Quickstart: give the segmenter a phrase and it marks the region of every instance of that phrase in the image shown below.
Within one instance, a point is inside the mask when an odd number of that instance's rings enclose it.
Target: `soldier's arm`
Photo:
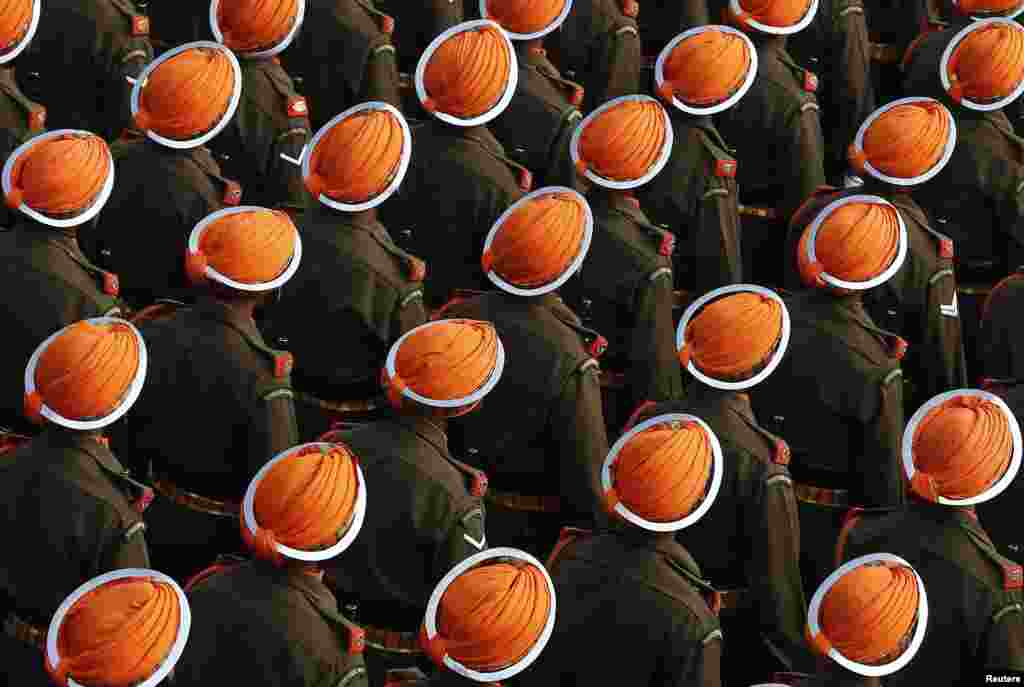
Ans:
[[[407,332],[427,321],[427,314],[424,302],[422,287],[405,295],[397,304],[393,319],[392,332],[393,339],[396,339]]]
[[[716,17],[713,22],[710,17],[707,0],[683,0],[681,10],[682,30],[687,30],[701,26],[720,23],[721,17]]]
[[[789,181],[787,196],[782,201],[780,209],[784,217],[789,218],[799,207],[801,203],[826,182],[824,171],[824,141],[821,126],[819,105],[814,97],[808,95],[791,116],[788,129],[790,141],[786,148],[792,152],[792,177]]]
[[[148,568],[150,564],[147,545],[144,536],[145,526],[141,518],[136,520],[106,527],[102,534],[104,538],[100,561],[100,569],[96,572],[105,572],[125,568]]]
[[[371,49],[367,64],[362,101],[380,101],[388,103],[401,110],[401,101],[395,47],[389,42],[385,42]]]
[[[1019,597],[1017,600],[1002,606],[993,614],[986,643],[985,667],[990,669],[1024,671],[1024,613]]]
[[[582,118],[578,110],[573,110],[563,118],[560,130],[553,145],[545,182],[546,185],[556,185],[571,188],[581,192],[585,189],[581,179],[578,179],[576,170],[570,155],[570,142],[576,127]]]
[[[96,17],[100,23],[111,22],[111,26],[98,26],[93,46],[93,59],[103,77],[103,87],[106,121],[105,130],[97,132],[109,141],[117,139],[124,129],[132,126],[130,111],[130,99],[133,86],[128,80],[137,78],[152,60],[154,53],[148,34],[149,30],[148,20],[141,14],[134,20],[111,8],[109,14],[103,11]]]
[[[249,453],[247,457],[249,474],[254,474],[269,460],[282,451],[299,443],[297,423],[292,391],[289,380],[285,379],[261,385],[256,389],[256,397],[249,414]]]
[[[702,195],[695,238],[695,247],[698,291],[704,291],[742,281],[742,261],[740,229],[737,200],[726,185],[719,178],[710,177],[709,182]]]
[[[664,682],[652,682],[652,687],[721,687],[721,663],[723,636],[721,630],[716,627],[705,636],[694,640],[690,639],[683,644],[676,643],[679,648],[674,656],[664,656],[665,662],[674,667],[675,671],[667,671]]]
[[[931,275],[927,287],[927,301],[921,324],[924,337],[918,345],[920,349],[918,358],[926,378],[922,381],[930,391],[928,397],[947,390],[968,386],[965,357],[963,346],[955,277],[953,267],[949,265]]]
[[[641,44],[636,23],[631,19],[623,17],[598,38],[592,50],[590,65],[592,77],[587,84],[586,101],[592,110],[607,101],[620,96],[638,93],[640,89],[640,73],[642,58]]]
[[[629,383],[634,406],[646,400],[662,401],[680,398],[682,394],[681,368],[675,349],[675,335],[672,318],[673,297],[671,269],[662,268],[647,276],[638,289],[637,301],[635,305],[635,323],[630,344],[629,358],[630,362]]]
[[[987,301],[985,314],[982,320],[979,346],[984,367],[982,371],[985,376],[996,378],[1012,378],[1016,376],[1016,367],[1014,363],[1014,351],[1017,345],[1016,324],[1017,314],[1013,304],[1017,299],[1011,294],[1014,287],[1004,284],[994,288]]]
[[[851,500],[867,507],[877,507],[899,505],[904,502],[904,480],[901,461],[901,444],[904,421],[901,369],[896,367],[882,379],[877,391],[868,388],[865,393],[879,393],[876,409],[871,419],[864,428],[863,444],[857,464],[852,471]]]
[[[439,580],[455,565],[472,555],[487,548],[487,543],[485,529],[485,512],[482,502],[476,501],[470,508],[459,517],[450,529],[439,551],[434,567],[434,579]]]
[[[838,130],[833,132],[834,144],[833,152],[840,169],[845,168],[847,147],[853,140],[860,125],[875,108],[875,96],[871,79],[870,43],[862,0],[840,0],[835,10],[832,31],[832,48],[835,52],[833,68],[828,76],[829,80],[826,86],[834,96],[834,104],[839,115]]]
[[[267,134],[273,138],[265,176],[279,192],[274,206],[291,214],[301,213],[309,204],[311,200],[304,186],[300,167],[287,161],[284,156],[296,160],[300,159],[303,149],[311,138],[311,127],[308,116],[290,111],[298,107],[305,109],[305,100],[296,100],[297,96],[284,106],[290,109],[289,116],[284,127],[276,127]]]
[[[1020,245],[1024,246],[1024,166],[1013,160],[999,157],[990,156],[982,162],[983,168],[977,171],[983,189],[989,184],[998,212],[998,229],[1007,234]]]

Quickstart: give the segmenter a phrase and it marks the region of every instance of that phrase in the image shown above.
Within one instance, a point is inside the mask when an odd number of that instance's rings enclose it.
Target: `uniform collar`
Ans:
[[[442,124],[437,124],[441,127],[452,131],[452,135],[471,141],[479,145],[489,152],[500,157],[504,157],[505,152],[503,147],[486,126],[468,127],[455,127]]]
[[[445,455],[449,455],[448,442],[448,437],[441,424],[434,420],[420,416],[408,414],[400,414],[395,416],[395,422],[433,446]]]
[[[698,382],[694,385],[693,398],[707,405],[719,406],[728,409],[737,413],[745,419],[753,421],[754,417],[749,395],[745,393],[718,389],[702,383]]]
[[[201,298],[195,307],[196,311],[206,318],[215,320],[240,331],[251,337],[259,339],[261,335],[255,323],[251,318],[240,316],[235,310],[224,304],[209,298]]]
[[[57,449],[74,449],[89,456],[104,468],[115,473],[124,473],[125,469],[106,445],[97,440],[96,435],[86,432],[68,431],[55,428],[51,428],[39,437],[47,446]]]

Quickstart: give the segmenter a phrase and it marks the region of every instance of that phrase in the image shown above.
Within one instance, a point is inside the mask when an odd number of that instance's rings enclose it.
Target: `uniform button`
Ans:
[[[289,341],[290,340],[286,337],[279,337],[277,340],[279,345],[283,347],[288,345]]]
[[[100,255],[101,255],[108,258],[112,255],[111,251],[108,249],[101,249],[100,251]]]

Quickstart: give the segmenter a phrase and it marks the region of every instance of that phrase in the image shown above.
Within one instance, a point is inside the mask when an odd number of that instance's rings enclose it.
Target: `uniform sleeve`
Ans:
[[[106,530],[104,544],[100,564],[102,569],[96,572],[105,572],[125,568],[148,568],[150,564],[147,546],[144,535],[145,527],[141,519],[122,527],[111,527]]]
[[[1014,351],[1016,347],[1018,326],[1013,304],[1016,298],[1009,298],[1009,290],[1013,288],[1004,286],[1005,291],[1001,294],[998,288],[990,295],[986,315],[982,320],[979,338],[980,358],[983,362],[983,374],[988,377],[999,378],[1013,378],[1017,376]]]
[[[380,101],[388,103],[401,110],[402,106],[400,97],[395,47],[389,43],[385,43],[371,50],[368,61],[362,101]]]
[[[979,185],[983,191],[987,188],[991,189],[992,200],[996,205],[998,216],[997,226],[1018,244],[1024,247],[1024,166],[1012,160],[989,155],[982,164],[982,168],[977,171]]]
[[[487,543],[485,529],[485,514],[483,506],[479,502],[461,516],[451,528],[440,550],[434,567],[433,576],[436,581],[442,578],[453,566],[469,557],[487,548]]]
[[[739,214],[735,195],[719,178],[712,177],[702,195],[695,240],[696,270],[696,288],[699,293],[742,281],[742,261]]]
[[[636,24],[631,20],[623,19],[598,38],[591,56],[590,67],[591,75],[588,80],[586,98],[589,108],[593,109],[607,101],[620,96],[638,93],[640,89],[641,44]]]
[[[951,266],[937,272],[930,277],[927,287],[927,301],[925,311],[922,315],[921,330],[924,334],[919,357],[928,398],[951,389],[967,387],[968,383],[959,312],[954,271]]]
[[[679,639],[675,640],[678,647],[673,655],[662,657],[675,670],[669,670],[664,682],[651,682],[652,687],[721,687],[721,660],[723,644],[722,630],[716,629],[702,639],[686,642],[680,647]]]
[[[427,321],[427,314],[424,301],[422,288],[405,295],[397,305],[393,325],[393,339],[396,339],[407,332]]]
[[[275,455],[299,443],[297,423],[292,391],[289,385],[283,384],[257,391],[258,397],[250,415],[248,437],[249,441],[248,474],[253,474]]]
[[[711,24],[719,23],[720,18],[715,18],[715,21],[711,21],[707,0],[684,0],[681,4],[681,29],[685,31],[694,28]]]
[[[570,155],[570,142],[575,129],[582,117],[578,111],[572,110],[562,121],[561,128],[553,144],[552,152],[544,185],[550,186],[555,185],[568,187],[581,192],[585,191],[585,186],[578,176]]]
[[[986,643],[985,667],[1000,670],[1024,671],[1024,615],[1020,601],[1005,606],[996,612],[993,616]]]
[[[836,8],[833,29],[832,48],[835,52],[831,73],[826,77],[828,81],[826,85],[833,97],[832,104],[838,117],[837,128],[832,134],[834,159],[829,162],[839,169],[846,169],[846,149],[853,140],[860,125],[875,108],[875,96],[870,76],[870,44],[862,0],[841,0]]]
[[[92,53],[97,75],[102,73],[103,83],[96,85],[101,88],[105,125],[102,131],[95,132],[112,142],[131,124],[130,101],[132,86],[125,77],[137,78],[153,58],[153,49],[148,36],[131,36],[131,20],[111,7],[108,12],[100,12],[96,18],[99,23],[94,40]]]
[[[792,151],[793,159],[792,163],[793,177],[788,185],[788,194],[780,208],[786,218],[791,217],[803,201],[819,187],[825,185],[824,164],[824,145],[820,119],[819,105],[813,97],[807,97],[793,115],[789,127],[791,140],[787,148]]]
[[[638,290],[637,302],[635,307],[636,317],[629,354],[630,360],[629,382],[633,407],[646,400],[662,401],[679,399],[682,395],[682,381],[680,365],[675,348],[675,334],[672,318],[673,296],[671,270],[664,269],[652,273]]]
[[[866,507],[878,507],[899,505],[904,502],[904,479],[901,462],[901,444],[904,422],[902,383],[902,371],[897,367],[881,381],[879,388],[880,399],[875,414],[864,428],[863,445],[851,476],[851,502],[861,504]]]

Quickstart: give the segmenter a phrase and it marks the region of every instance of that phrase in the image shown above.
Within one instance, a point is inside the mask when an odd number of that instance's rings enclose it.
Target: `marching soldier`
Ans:
[[[1017,505],[1020,501],[1024,487],[1024,481],[1014,480],[1007,489],[1007,493],[999,499],[994,499],[978,505],[976,509],[979,518],[986,532],[1002,554],[1015,561],[1024,559],[1024,540],[1022,540],[1020,528],[1016,524]],[[1024,417],[1024,379],[1012,378],[987,378],[982,380],[983,388],[1001,398],[1016,418]]]
[[[146,0],[146,12],[151,24],[151,39],[157,54],[182,44],[203,40],[215,40],[211,28],[209,18],[210,0]]]
[[[998,380],[1024,380],[1024,354],[1020,315],[1024,306],[1024,270],[1018,268],[1015,272],[1002,280],[993,287],[984,304],[979,342],[980,358],[983,364],[982,376]]]
[[[917,660],[899,673],[887,677],[885,685],[916,685],[939,674],[954,684],[966,684],[985,671],[1024,670],[1024,621],[1021,565],[999,554],[970,506],[995,499],[1014,479],[1020,466],[1021,438],[1018,422],[999,398],[984,391],[961,389],[939,395],[920,408],[911,419],[904,434],[904,472],[911,494],[907,508],[891,513],[851,513],[837,547],[837,560],[883,551],[900,556],[914,566],[932,598],[942,602],[930,605],[930,626]]]
[[[462,0],[429,0],[417,2],[409,2],[405,0],[375,0],[374,4],[383,12],[394,19],[392,35],[397,52],[398,70],[406,74],[414,72],[418,59],[433,39],[448,29],[464,21],[465,17]]]
[[[304,236],[304,265],[279,300],[265,311],[264,326],[270,340],[289,348],[298,360],[294,376],[301,437],[316,438],[329,428],[331,414],[319,406],[379,396],[379,371],[394,340],[427,320],[422,297],[426,263],[398,248],[377,216],[377,208],[400,187],[410,160],[412,143],[407,124],[401,114],[389,104],[372,102],[357,106],[333,118],[317,135],[312,146],[305,151],[305,183],[317,202],[297,220],[300,234]],[[308,327],[311,317],[347,334],[340,340]]]
[[[157,566],[182,579],[223,552],[235,550],[238,540],[235,520],[248,479],[271,457],[298,441],[289,375],[293,359],[289,353],[268,347],[252,319],[252,312],[295,273],[302,253],[299,235],[286,213],[245,206],[216,212],[197,225],[189,238],[186,269],[192,282],[202,288],[195,307],[180,310],[171,317],[146,323],[143,329],[152,353],[150,381],[135,417],[114,433],[114,445],[139,472],[148,473],[159,497],[149,513],[153,556]]]
[[[39,22],[32,19],[38,16],[41,0],[15,0],[5,7],[0,18],[0,42],[7,47],[0,57],[0,155],[5,159],[20,145],[34,135],[43,131],[46,119],[46,108],[30,100],[21,92],[15,77],[15,59],[22,54],[32,40]],[[9,226],[6,220],[2,226]]]
[[[509,356],[503,379],[480,410],[455,422],[455,433],[464,445],[466,459],[488,474],[488,532],[493,541],[541,555],[551,550],[564,523],[593,528],[600,498],[596,473],[608,449],[602,410],[597,359],[603,351],[604,338],[585,327],[558,295],[557,289],[574,274],[584,260],[593,235],[593,219],[585,199],[574,191],[558,187],[540,189],[514,204],[489,233],[481,262],[489,279],[505,293],[490,293],[444,307],[443,316],[492,321]],[[508,422],[513,413],[518,421]]]
[[[132,409],[146,378],[147,350],[141,336],[131,324],[111,317],[79,321],[62,329],[42,342],[28,360],[23,388],[25,413],[30,420],[46,424],[45,432],[14,453],[5,456],[0,468],[0,524],[19,555],[5,556],[0,566],[0,612],[3,616],[0,656],[12,684],[44,685],[40,650],[44,647],[49,623],[65,596],[88,578],[118,568],[146,568],[149,562],[141,513],[148,501],[145,490],[130,477],[106,444],[102,432]]]

